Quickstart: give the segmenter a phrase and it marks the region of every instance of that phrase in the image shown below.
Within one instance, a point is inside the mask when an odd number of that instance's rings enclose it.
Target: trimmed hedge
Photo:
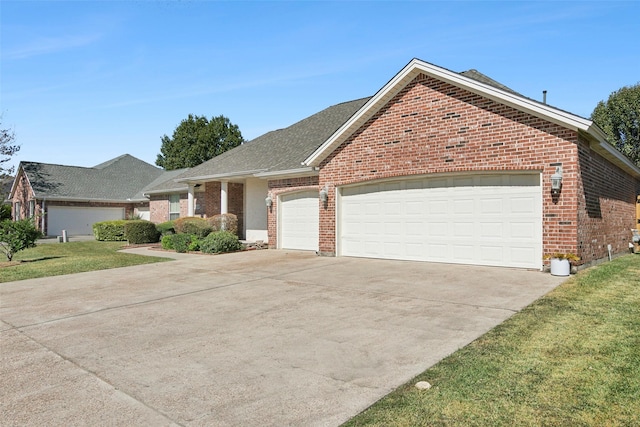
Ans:
[[[99,241],[126,241],[127,239],[125,236],[125,224],[129,221],[125,220],[113,220],[109,221],[106,221],[94,223],[92,227],[95,238]]]
[[[130,220],[125,222],[124,229],[125,236],[129,243],[132,244],[157,243],[160,237],[160,233],[157,229],[155,224],[149,221],[143,220]]]
[[[215,231],[209,235],[200,242],[200,250],[204,253],[217,253],[232,252],[241,250],[243,246],[236,235],[229,231]]]
[[[228,231],[232,233],[237,235],[238,227],[238,220],[236,215],[229,213],[225,214],[219,214],[214,216],[207,219],[208,223],[213,227],[213,231]]]
[[[213,227],[208,224],[207,220],[199,217],[182,217],[184,218],[179,218],[174,221],[174,228],[177,234],[187,234],[194,235],[199,238],[204,238],[213,231]]]
[[[184,253],[188,252],[191,244],[194,239],[194,235],[184,234],[177,234],[166,236],[171,238],[171,242],[174,250],[179,253]]]

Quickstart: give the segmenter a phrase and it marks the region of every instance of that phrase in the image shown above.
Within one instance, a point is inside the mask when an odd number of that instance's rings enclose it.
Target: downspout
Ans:
[[[41,227],[40,231],[44,234],[45,226],[45,213],[46,203],[46,199],[42,199],[41,212]]]

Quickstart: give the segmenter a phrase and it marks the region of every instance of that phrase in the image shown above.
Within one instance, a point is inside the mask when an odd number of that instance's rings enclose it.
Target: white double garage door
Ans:
[[[92,207],[69,207],[49,206],[47,209],[47,234],[50,236],[58,236],[62,235],[62,230],[66,230],[68,235],[93,235],[92,227],[94,223],[103,221],[120,219],[124,219],[124,208]]]
[[[339,188],[337,193],[336,234],[338,255],[346,256],[529,268],[540,268],[542,249],[542,194],[540,186],[540,174],[502,174],[498,175],[459,175],[388,181]],[[318,250],[318,191],[285,194],[281,199],[279,236],[282,248]]]

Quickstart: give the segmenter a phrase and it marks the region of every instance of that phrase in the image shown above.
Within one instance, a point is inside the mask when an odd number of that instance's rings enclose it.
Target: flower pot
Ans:
[[[568,259],[551,258],[550,263],[550,271],[551,275],[558,276],[570,276],[570,263]]]

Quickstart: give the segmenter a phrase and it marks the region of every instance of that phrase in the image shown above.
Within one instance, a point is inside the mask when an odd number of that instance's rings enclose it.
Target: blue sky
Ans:
[[[587,118],[597,103],[618,88],[640,82],[640,49],[639,36],[640,2],[513,2],[352,1],[348,2],[308,1],[249,2],[179,1],[0,1],[0,107],[3,128],[12,127],[21,150],[10,162],[34,161],[91,167],[126,152],[154,165],[163,134],[169,135],[189,113],[210,117],[223,114],[239,127],[248,141],[270,130],[282,128],[336,103],[373,95],[414,57],[457,72],[474,68],[530,98],[541,99],[543,90],[548,90],[547,103]]]

